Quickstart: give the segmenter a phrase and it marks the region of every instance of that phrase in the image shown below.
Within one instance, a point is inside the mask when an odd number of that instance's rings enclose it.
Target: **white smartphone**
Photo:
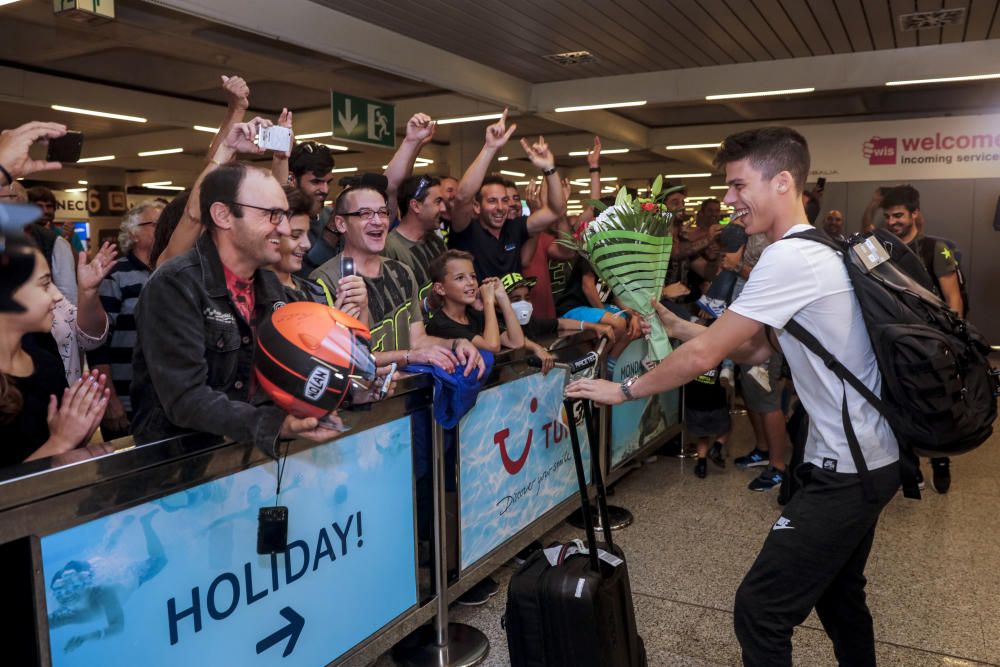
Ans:
[[[265,149],[279,152],[290,153],[292,146],[292,131],[288,128],[277,126],[259,127],[257,142],[258,146]]]

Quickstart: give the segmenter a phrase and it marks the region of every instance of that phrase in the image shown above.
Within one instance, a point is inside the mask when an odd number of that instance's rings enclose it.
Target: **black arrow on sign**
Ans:
[[[302,616],[290,607],[286,606],[279,612],[289,623],[274,633],[264,638],[256,644],[256,653],[260,654],[286,638],[290,638],[286,646],[282,657],[288,657],[293,651],[303,628],[305,620]]]

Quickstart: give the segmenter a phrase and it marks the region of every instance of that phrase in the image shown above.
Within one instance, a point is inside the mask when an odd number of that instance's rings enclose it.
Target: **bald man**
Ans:
[[[822,228],[833,240],[844,241],[843,230],[844,218],[841,211],[835,209],[828,212],[822,224]]]

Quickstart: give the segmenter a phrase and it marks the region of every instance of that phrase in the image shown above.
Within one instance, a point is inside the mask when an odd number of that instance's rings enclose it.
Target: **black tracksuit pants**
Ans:
[[[873,622],[865,600],[865,567],[873,542],[877,521],[882,510],[895,494],[900,484],[898,463],[869,472],[875,489],[875,501],[865,500],[858,475],[830,472],[806,463],[796,471],[801,485],[772,528],[756,560],[737,591],[735,603],[735,630],[743,651],[743,662],[746,667],[792,667],[792,630],[805,620],[814,607],[833,644],[840,666],[875,667]]]

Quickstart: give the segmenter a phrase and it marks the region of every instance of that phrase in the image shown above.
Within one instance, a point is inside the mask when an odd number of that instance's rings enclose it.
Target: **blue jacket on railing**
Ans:
[[[436,420],[446,429],[454,428],[465,414],[475,406],[480,389],[491,373],[494,362],[493,354],[485,350],[480,350],[486,367],[481,379],[477,377],[478,373],[474,372],[465,377],[464,373],[465,367],[458,367],[451,374],[436,366],[421,364],[411,364],[401,370],[414,373],[429,373],[434,379],[433,402],[433,413]]]

